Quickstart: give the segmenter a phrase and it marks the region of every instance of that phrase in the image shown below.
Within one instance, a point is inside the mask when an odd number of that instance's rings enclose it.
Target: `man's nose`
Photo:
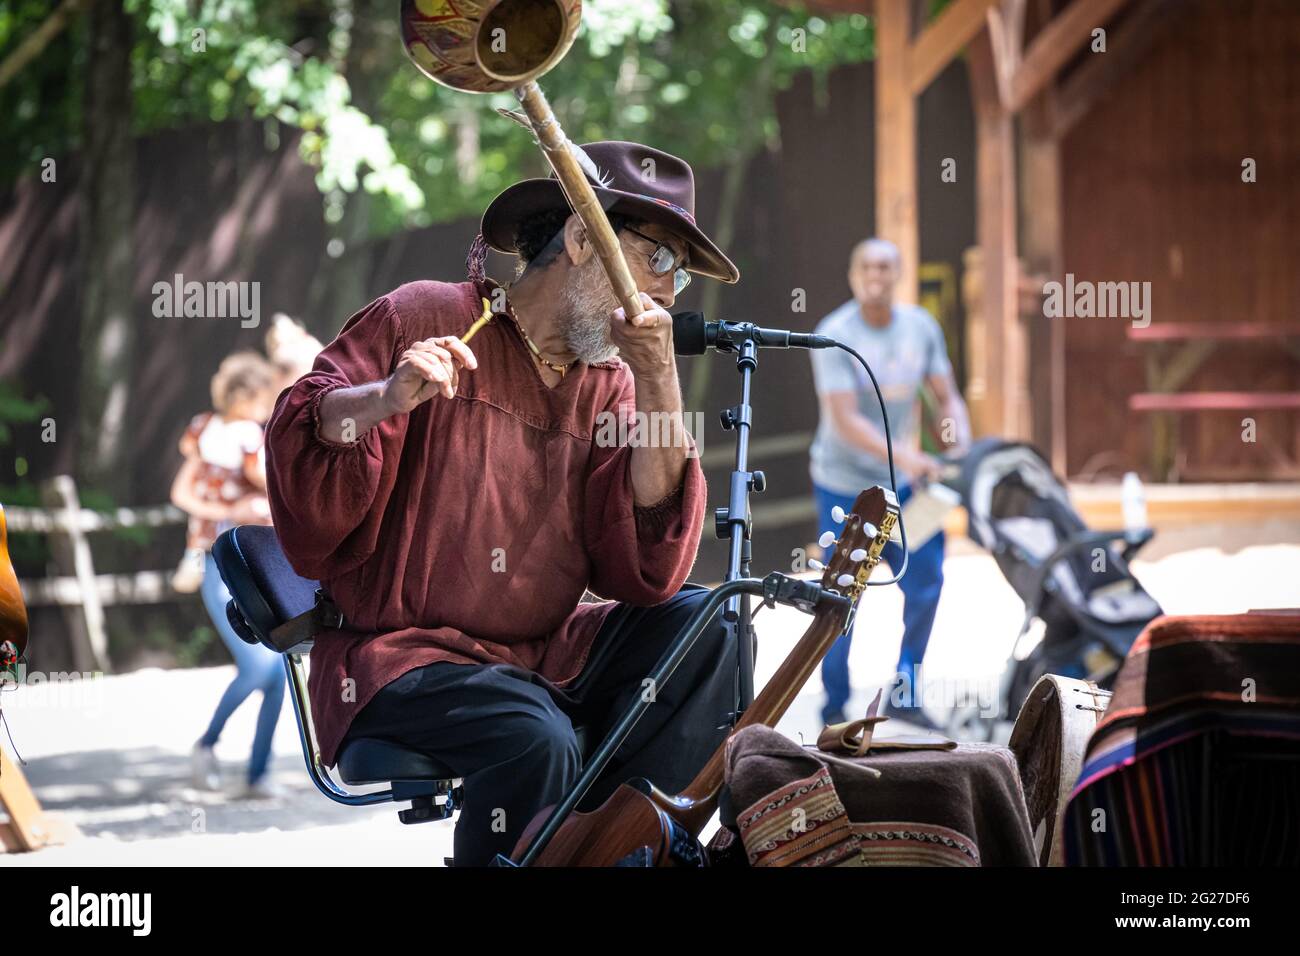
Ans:
[[[659,308],[666,310],[670,308],[675,301],[674,282],[673,274],[671,272],[656,278],[654,290],[648,293]]]

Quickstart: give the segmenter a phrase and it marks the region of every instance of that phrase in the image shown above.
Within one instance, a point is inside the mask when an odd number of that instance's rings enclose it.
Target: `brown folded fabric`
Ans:
[[[753,865],[840,865],[857,861],[868,865],[1035,866],[1037,859],[1014,755],[1004,747],[966,742],[944,752],[931,749],[872,752],[863,757],[839,757],[793,742],[771,728],[753,725],[736,732],[727,743],[724,767],[738,831]],[[843,831],[845,815],[849,822],[849,835]]]

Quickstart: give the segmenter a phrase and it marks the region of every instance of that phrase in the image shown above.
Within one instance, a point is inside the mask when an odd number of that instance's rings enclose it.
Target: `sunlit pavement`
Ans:
[[[453,847],[450,821],[406,827],[397,820],[398,805],[357,808],[338,806],[317,792],[307,778],[288,700],[276,735],[273,779],[284,795],[270,800],[248,801],[194,789],[189,782],[189,752],[233,672],[233,667],[165,671],[150,669],[43,693],[27,688],[0,698],[27,776],[45,807],[82,828],[80,840],[29,854],[0,855],[0,866],[51,865],[440,865]],[[952,555],[945,564],[945,587],[924,669],[926,711],[943,720],[945,694],[992,692],[1022,621],[1023,607],[989,556],[976,553]],[[1135,564],[1135,572],[1169,613],[1232,613],[1256,607],[1300,606],[1300,545],[1249,547],[1229,555],[1205,547]],[[855,690],[847,716],[861,716],[872,693],[892,676],[900,639],[902,598],[897,586],[869,590],[859,609],[850,661]],[[755,684],[762,687],[811,620],[792,608],[761,609],[755,620],[760,642]],[[259,704],[255,696],[232,717],[217,748],[230,792],[238,788]],[[815,672],[778,727],[791,738],[811,743],[820,729],[821,683]]]

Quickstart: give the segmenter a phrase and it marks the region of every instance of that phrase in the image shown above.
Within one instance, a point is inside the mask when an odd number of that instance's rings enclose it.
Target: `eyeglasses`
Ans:
[[[661,276],[673,271],[674,296],[680,295],[690,283],[692,275],[681,265],[686,259],[686,253],[679,259],[670,246],[629,226],[623,226],[626,231],[655,244],[655,248],[649,259],[651,270],[655,276]]]

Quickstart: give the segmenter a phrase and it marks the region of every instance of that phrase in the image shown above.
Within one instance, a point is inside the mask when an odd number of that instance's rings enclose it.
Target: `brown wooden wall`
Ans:
[[[1300,319],[1300,4],[1289,0],[1188,0],[1175,4],[1149,54],[1076,125],[1063,144],[1065,269],[1083,280],[1152,282],[1152,323],[1202,321],[1279,321]],[[1098,466],[1146,470],[1151,440],[1151,414],[1128,411],[1127,396],[1145,389],[1144,346],[1127,341],[1123,319],[1078,318],[1067,321],[1068,462],[1071,474]],[[1296,459],[1297,412],[1211,412],[1181,415],[1184,476],[1265,477],[1280,454]],[[1263,346],[1221,345],[1186,387],[1192,390],[1298,390],[1300,366],[1275,340]],[[1248,414],[1258,421],[1258,443],[1243,444],[1241,419]],[[1242,183],[1242,160],[1248,156],[1258,162],[1258,182]]]

